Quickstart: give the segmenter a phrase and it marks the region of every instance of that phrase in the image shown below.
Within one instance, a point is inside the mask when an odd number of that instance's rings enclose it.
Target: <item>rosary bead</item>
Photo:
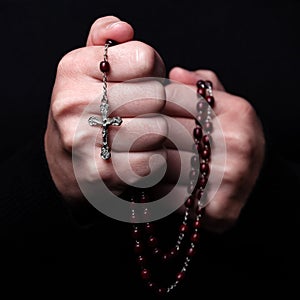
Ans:
[[[194,256],[196,254],[196,250],[195,247],[190,247],[192,248],[189,248],[187,252],[187,256],[190,257]]]
[[[212,89],[213,88],[213,84],[212,81],[208,80],[207,81],[206,79],[205,84],[207,88],[211,88]]]
[[[142,253],[143,249],[142,245],[140,244],[142,243],[136,242],[134,247],[135,253],[140,254]]]
[[[210,148],[205,148],[201,153],[201,157],[204,159],[208,159],[209,158],[211,153]]]
[[[152,223],[146,223],[146,227],[145,225],[146,230],[148,233],[152,233],[154,229],[154,227]]]
[[[110,47],[114,46],[118,44],[116,41],[109,39],[106,41],[106,45],[107,43],[109,47]]]
[[[135,228],[132,233],[132,236],[135,240],[140,239],[141,235],[141,233],[139,229],[137,228]]]
[[[145,262],[145,257],[140,255],[137,260],[140,265],[143,265]]]
[[[194,138],[198,140],[202,140],[201,139],[203,135],[202,133],[202,129],[199,127],[195,127],[193,131]]]
[[[200,236],[199,233],[195,232],[197,233],[194,233],[191,237],[191,241],[195,243],[199,241]]]
[[[183,280],[185,276],[185,272],[182,271],[178,273],[176,277],[177,280],[179,281]]]
[[[201,163],[200,166],[200,171],[203,175],[204,173],[207,174],[209,173],[209,164],[207,163]]]
[[[207,96],[206,99],[207,103],[212,107],[214,107],[214,105],[215,101],[213,96]]]
[[[108,61],[101,61],[100,64],[100,70],[104,73],[109,72],[110,68],[110,65]]]
[[[180,227],[179,231],[182,233],[186,233],[188,230],[188,226],[184,224],[183,223]]]
[[[207,96],[206,95],[206,89],[204,88],[200,88],[202,87],[198,88],[198,89],[197,93],[203,97]]]
[[[204,127],[207,131],[211,132],[212,130],[212,123],[210,122],[205,122]]]
[[[194,200],[192,196],[188,198],[185,202],[185,207],[189,208],[193,207],[194,203]]]
[[[148,197],[144,194],[142,194],[140,198],[140,203],[147,203],[148,201]]]
[[[202,114],[207,111],[208,105],[208,103],[204,101],[200,101],[202,100],[198,101],[196,106],[197,112],[198,112],[202,111]]]
[[[148,269],[144,269],[141,271],[141,275],[142,279],[147,280],[151,279],[150,278],[150,271]]]
[[[210,136],[208,135],[204,135],[202,138],[202,140],[205,145],[209,145],[210,143]]]
[[[196,84],[197,88],[205,88],[206,87],[205,82],[204,80],[198,80]]]
[[[193,225],[194,229],[199,229],[201,226],[201,224],[200,220],[196,220],[196,222],[195,220]]]
[[[199,179],[197,183],[197,186],[203,188],[206,186],[208,180],[207,177],[203,177],[199,178]]]
[[[150,236],[148,240],[148,242],[149,246],[154,247],[157,245],[157,240],[154,236]]]

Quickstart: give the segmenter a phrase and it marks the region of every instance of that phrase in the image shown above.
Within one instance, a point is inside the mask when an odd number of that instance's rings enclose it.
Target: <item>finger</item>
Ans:
[[[135,41],[131,41],[126,43],[120,44],[109,48],[108,55],[108,59],[110,66],[110,70],[108,73],[108,81],[120,82],[136,78],[147,77],[165,77],[165,67],[162,59],[158,53],[151,47],[141,42]],[[63,57],[58,66],[57,74],[58,78],[63,77],[69,77],[75,80],[81,80],[85,77],[91,77],[91,79],[102,80],[103,75],[99,68],[99,63],[103,60],[104,50],[104,46],[94,46],[92,47],[85,47],[71,51]]]
[[[109,113],[110,117],[115,116],[119,116],[123,118],[135,117],[147,114],[159,113],[163,108],[165,104],[165,90],[162,84],[152,79],[135,82],[136,81],[108,84],[109,108]],[[74,85],[73,80],[67,79],[60,83],[64,87],[56,86],[56,96],[52,104],[51,111],[53,117],[56,122],[60,124],[62,128],[70,128],[70,121],[68,117],[72,117],[76,122],[78,117],[87,119],[93,115],[95,116],[100,115],[99,106],[101,95],[100,91],[102,83],[94,82],[85,84],[85,79],[83,83]],[[77,127],[75,122],[74,126]]]
[[[222,91],[226,91],[225,90],[222,84],[215,73],[209,70],[202,70],[190,71],[179,67],[175,67],[170,71],[169,76],[170,79],[176,81],[195,86],[198,80],[208,80],[212,82],[213,84],[213,89]]]
[[[197,115],[197,104],[199,101],[197,94],[196,87],[180,83],[172,83],[167,85],[165,89],[166,89],[166,104],[164,109],[164,113],[171,116],[184,117],[191,117],[195,118]],[[244,113],[245,107],[248,108],[247,101],[239,97],[220,90],[214,90],[213,95],[215,99],[215,103],[213,109],[213,114],[218,116],[231,112],[231,108],[235,108],[235,111],[239,111],[239,106]]]
[[[111,145],[111,149],[116,152],[134,152],[151,151],[161,149],[168,132],[168,125],[164,118],[160,116],[154,116],[152,117],[137,118],[131,119],[127,118],[123,118],[123,121],[120,127],[116,127],[112,126],[109,129],[109,144]],[[96,135],[96,146],[101,147],[103,142],[102,141],[102,130],[96,127],[91,129],[86,133],[89,135]]]
[[[87,46],[95,46],[104,45],[107,40],[110,39],[115,41],[119,43],[123,43],[132,40],[134,35],[134,31],[130,24],[127,23],[114,16],[106,16],[96,20],[91,27],[87,40]]]

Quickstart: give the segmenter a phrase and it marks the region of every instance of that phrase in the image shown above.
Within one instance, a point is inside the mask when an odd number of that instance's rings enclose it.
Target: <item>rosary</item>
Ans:
[[[187,187],[187,191],[189,195],[184,204],[185,209],[183,215],[183,219],[179,225],[177,241],[167,252],[159,247],[158,238],[154,231],[154,226],[153,222],[142,223],[133,225],[132,234],[134,242],[134,251],[137,257],[137,261],[140,271],[140,275],[147,287],[151,289],[158,295],[166,295],[173,291],[184,279],[190,264],[197,251],[200,238],[201,219],[204,213],[204,208],[200,201],[208,181],[210,170],[211,148],[211,134],[213,129],[211,111],[214,105],[214,99],[212,91],[212,82],[207,80],[200,80],[196,83],[197,93],[197,101],[195,105],[197,112],[193,134],[194,143],[192,151],[193,153],[190,164],[189,183]],[[88,119],[90,126],[102,126],[102,144],[100,156],[107,161],[111,156],[111,150],[108,144],[108,130],[110,125],[120,126],[123,120],[119,117],[108,118],[109,106],[107,92],[107,76],[110,70],[110,65],[108,61],[108,48],[116,44],[113,40],[107,40],[104,47],[104,59],[100,63],[100,70],[103,75],[103,94],[100,106],[101,117],[99,118],[93,116]],[[177,271],[170,280],[169,284],[164,285],[156,281],[151,271],[150,256],[162,264],[166,264],[178,257],[180,254],[183,258]],[[132,203],[144,203],[148,201],[148,196],[143,189],[138,193],[134,193],[130,199]]]

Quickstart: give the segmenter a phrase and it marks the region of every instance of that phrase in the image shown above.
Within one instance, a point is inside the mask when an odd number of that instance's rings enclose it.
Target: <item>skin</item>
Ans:
[[[86,205],[87,201],[83,196],[74,174],[72,162],[72,148],[77,147],[83,159],[82,168],[82,176],[93,182],[100,177],[114,194],[119,195],[129,187],[120,178],[132,178],[125,162],[128,157],[132,170],[140,176],[146,176],[152,171],[159,170],[162,166],[161,160],[157,160],[150,171],[149,160],[154,154],[162,155],[166,160],[170,169],[159,186],[159,190],[167,190],[174,182],[173,174],[179,169],[174,147],[165,139],[171,123],[160,115],[147,118],[140,116],[147,113],[162,114],[172,117],[181,124],[191,133],[195,125],[194,119],[183,109],[168,100],[174,92],[172,84],[165,88],[158,80],[150,80],[137,83],[117,84],[124,81],[144,77],[166,77],[164,63],[154,48],[133,39],[134,31],[130,25],[113,16],[108,16],[96,20],[90,30],[85,47],[72,51],[64,56],[58,65],[56,79],[53,89],[47,129],[45,135],[45,152],[52,178],[57,188],[70,207],[80,207]],[[175,66],[167,76],[175,82],[182,82],[196,93],[195,83],[200,79],[212,81],[216,103],[214,110],[222,129],[226,147],[226,164],[222,167],[223,176],[222,183],[207,206],[202,225],[212,232],[224,232],[233,226],[238,218],[254,186],[264,160],[265,141],[261,123],[255,111],[248,101],[240,97],[227,93],[219,79],[212,71],[206,70],[190,71]],[[91,105],[101,92],[101,74],[98,67],[99,61],[103,57],[104,45],[107,39],[115,40],[119,44],[109,49],[109,60],[111,67],[108,78],[109,102],[114,116],[122,116],[124,132],[114,142],[114,137],[121,128],[110,126],[109,137],[112,144],[112,156],[117,163],[119,177],[112,164],[99,158],[101,140],[95,145],[97,151],[86,146],[89,139],[99,133],[99,128],[86,127],[82,129],[81,139],[75,143],[73,139],[77,125],[85,108],[90,105],[85,120],[92,114],[99,115],[99,100],[95,105]],[[147,132],[151,133],[135,141],[128,156],[126,148],[128,139],[143,136]],[[91,171],[88,161],[96,161],[98,172]],[[195,105],[182,95],[181,99],[188,106]],[[190,151],[184,147],[179,151]],[[139,99],[133,102],[129,99]],[[181,133],[177,132],[179,138]]]

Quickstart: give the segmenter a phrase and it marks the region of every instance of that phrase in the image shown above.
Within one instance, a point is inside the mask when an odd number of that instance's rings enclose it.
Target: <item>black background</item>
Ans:
[[[0,121],[1,160],[5,160],[33,138],[44,134],[57,64],[64,54],[76,48],[85,46],[87,36],[91,25],[99,16],[114,15],[129,22],[135,30],[135,38],[151,45],[161,54],[168,70],[177,65],[193,70],[203,68],[215,71],[228,92],[244,97],[253,104],[263,123],[269,151],[277,153],[287,161],[285,167],[272,160],[273,168],[267,172],[268,184],[246,211],[236,232],[216,238],[208,236],[203,242],[204,260],[193,266],[194,274],[199,277],[198,265],[205,270],[201,274],[208,282],[221,284],[223,280],[230,283],[225,294],[229,296],[236,287],[234,282],[238,280],[243,282],[257,278],[262,281],[270,279],[293,278],[297,253],[295,245],[298,238],[297,222],[298,185],[291,178],[290,166],[299,173],[299,102],[299,71],[300,1],[290,0],[282,2],[272,1],[176,1],[117,1],[66,0],[58,1],[2,0],[0,4],[1,74],[1,98]],[[99,230],[89,235],[83,234],[64,249],[55,239],[43,238],[48,241],[42,248],[56,249],[61,258],[58,264],[53,264],[57,277],[61,271],[60,267],[66,263],[68,272],[61,274],[63,285],[66,277],[73,273],[70,288],[76,292],[83,277],[97,281],[100,275],[105,278],[106,274],[101,274],[102,264],[106,263],[106,256],[100,255],[99,250],[112,255],[119,255],[124,269],[132,271],[132,261],[127,258],[127,253],[109,245],[104,249],[99,238]],[[118,270],[108,268],[109,277],[126,287],[130,294],[135,283],[130,276],[118,278]],[[39,239],[29,249],[33,257],[37,256]],[[122,247],[127,247],[128,239],[126,234],[118,237],[123,242]],[[198,285],[190,284],[187,289],[192,288],[194,292],[198,290]],[[90,276],[91,269],[98,271],[98,277]],[[247,291],[258,286],[247,283]],[[18,167],[14,166],[9,173],[18,172]],[[103,239],[110,234],[109,230],[104,230]],[[283,270],[279,275],[279,264],[284,265]],[[276,292],[276,285],[271,285],[271,290]],[[46,261],[49,265],[53,262],[47,257]],[[78,263],[85,272],[79,272]],[[48,282],[52,285],[53,275]],[[45,274],[47,271],[35,274]]]

